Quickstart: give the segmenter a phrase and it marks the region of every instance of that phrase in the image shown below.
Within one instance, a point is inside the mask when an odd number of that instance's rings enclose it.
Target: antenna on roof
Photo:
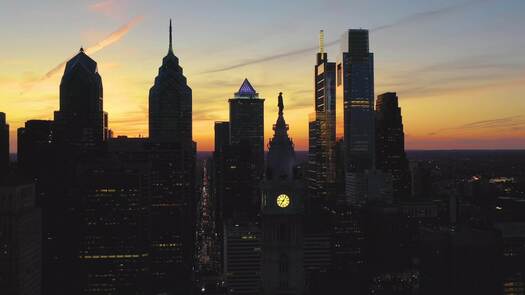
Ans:
[[[320,30],[319,37],[319,51],[320,53],[324,53],[324,30]]]

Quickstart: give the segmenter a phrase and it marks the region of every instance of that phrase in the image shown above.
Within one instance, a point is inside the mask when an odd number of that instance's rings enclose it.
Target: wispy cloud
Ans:
[[[127,1],[121,0],[103,0],[89,5],[88,8],[91,11],[102,14],[106,16],[112,17],[119,16],[122,14],[122,7],[125,3]]]
[[[432,136],[436,135],[450,131],[459,130],[489,129],[509,129],[513,130],[522,129],[525,125],[525,117],[521,115],[511,116],[505,117],[486,120],[475,121],[452,127],[448,128],[444,128],[430,133],[427,135]]]
[[[136,16],[128,22],[116,30],[94,45],[87,48],[85,51],[88,54],[93,54],[119,41],[135,26],[143,20],[143,16]],[[67,59],[50,70],[40,78],[35,81],[32,81],[25,85],[26,90],[31,87],[35,83],[40,82],[48,79],[62,72],[67,62]]]
[[[493,0],[473,0],[437,9],[412,14],[402,18],[392,23],[379,26],[370,30],[375,32],[401,26],[406,24],[415,23],[428,20],[434,18],[474,6],[482,2],[487,2]],[[297,49],[291,51],[259,58],[251,59],[232,65],[209,70],[201,73],[202,74],[221,72],[256,64],[292,56],[310,53],[319,47],[309,47],[307,48]],[[341,40],[334,40],[325,44],[326,47],[332,46],[338,44]]]

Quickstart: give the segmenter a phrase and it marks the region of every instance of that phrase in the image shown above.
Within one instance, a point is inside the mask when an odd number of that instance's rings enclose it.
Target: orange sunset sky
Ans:
[[[109,113],[110,127],[116,135],[147,136],[148,93],[168,46],[168,21],[172,17],[174,26],[174,48],[193,93],[193,137],[201,151],[213,150],[213,121],[228,120],[228,101],[246,76],[265,101],[265,140],[272,135],[271,127],[277,117],[277,93],[283,92],[285,100],[285,116],[297,150],[307,150],[308,115],[313,109],[313,74],[319,29],[324,29],[326,42],[335,45],[345,29],[353,28],[370,28],[370,47],[375,56],[375,81],[376,95],[389,91],[397,92],[400,99],[405,129],[407,149],[522,149],[525,145],[525,40],[523,36],[525,3],[519,0],[437,1],[398,1],[386,0],[354,1],[210,1],[136,1],[128,0],[76,1],[57,1],[1,1],[0,10],[0,111],[5,112],[11,129],[11,151],[16,153],[16,130],[30,119],[53,119],[53,110],[58,110],[59,85],[64,63],[83,46],[98,64],[104,87],[104,109]],[[329,59],[336,61],[340,46],[332,45],[327,48]]]

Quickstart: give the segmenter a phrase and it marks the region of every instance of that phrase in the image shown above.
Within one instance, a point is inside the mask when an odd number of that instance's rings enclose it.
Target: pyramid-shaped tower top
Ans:
[[[238,92],[234,94],[237,96],[250,98],[252,97],[256,97],[259,95],[258,94],[254,88],[248,80],[248,79],[245,78],[245,79],[240,87]]]

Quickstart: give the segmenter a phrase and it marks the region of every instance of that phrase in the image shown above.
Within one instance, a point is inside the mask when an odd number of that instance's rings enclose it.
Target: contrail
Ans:
[[[391,28],[409,23],[420,21],[446,14],[466,8],[477,3],[490,1],[492,0],[473,0],[442,8],[416,13],[400,19],[392,23],[373,28],[369,31],[375,32]],[[203,72],[200,74],[205,74],[225,71],[251,65],[265,62],[286,57],[298,55],[316,50],[319,47],[309,47],[295,50],[279,54],[249,60],[236,64]],[[326,43],[325,46],[327,47],[335,45],[339,43],[339,39]]]
[[[115,31],[111,33],[103,39],[94,45],[84,50],[88,54],[93,54],[114,43],[115,43],[124,37],[132,28],[143,20],[143,16],[136,16],[128,22]],[[63,71],[64,67],[67,62],[67,60],[54,67],[43,76],[39,81],[43,81]]]

